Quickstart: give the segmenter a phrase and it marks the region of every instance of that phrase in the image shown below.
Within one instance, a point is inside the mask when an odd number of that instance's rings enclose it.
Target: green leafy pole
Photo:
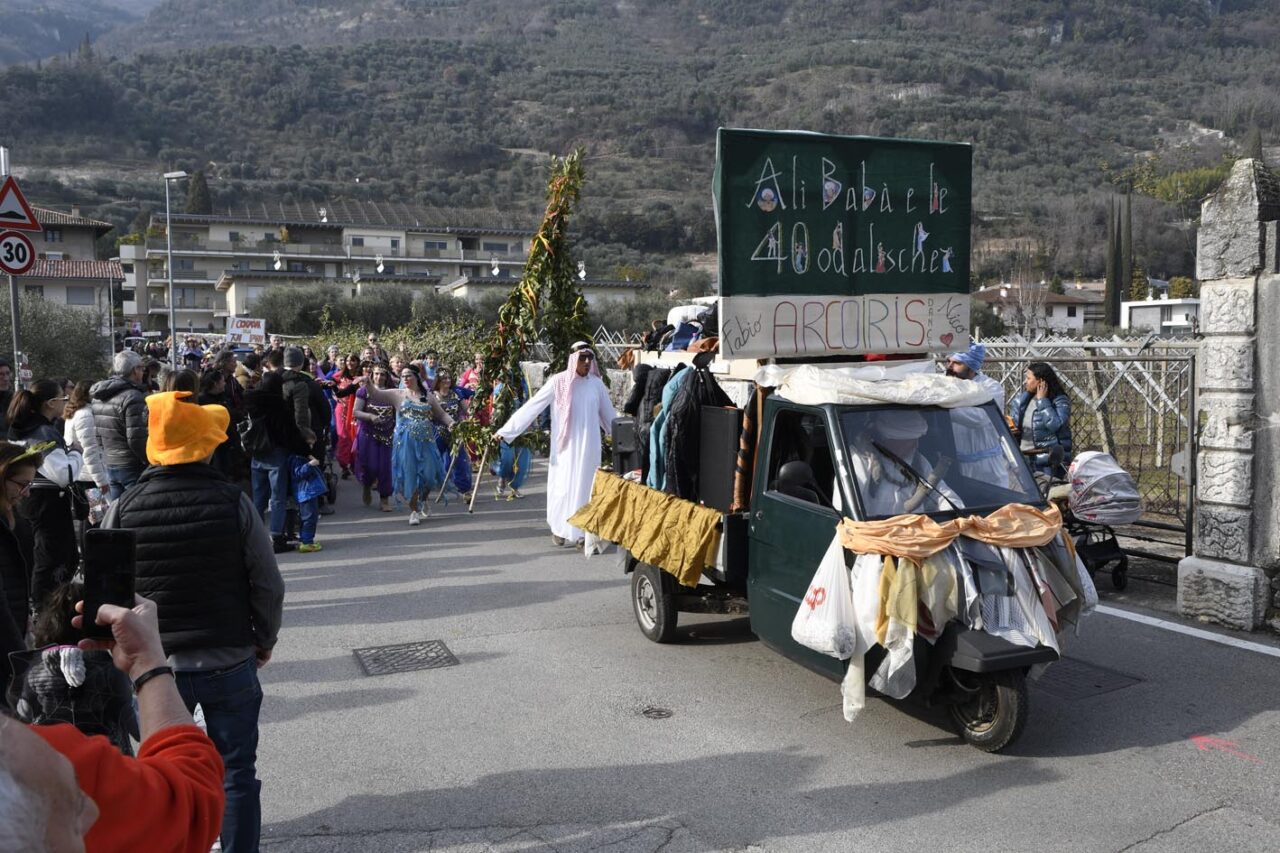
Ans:
[[[576,267],[568,242],[569,219],[579,199],[583,177],[583,149],[578,149],[565,158],[553,158],[543,221],[531,241],[528,257],[521,278],[499,311],[498,322],[483,349],[484,361],[481,385],[476,395],[477,403],[493,398],[493,410],[489,427],[469,419],[454,430],[455,448],[466,442],[487,448],[497,430],[518,407],[523,376],[520,365],[528,356],[529,347],[538,341],[543,328],[551,350],[551,373],[566,369],[570,344],[580,340],[595,343],[587,325],[586,304],[575,282]],[[516,440],[516,446],[545,446],[547,438],[541,431],[530,431]],[[501,382],[501,387],[495,396],[492,390]]]

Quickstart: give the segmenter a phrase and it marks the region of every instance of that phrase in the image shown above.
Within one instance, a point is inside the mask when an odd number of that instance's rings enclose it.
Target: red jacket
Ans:
[[[212,741],[195,725],[172,726],[162,729],[142,743],[136,759],[125,756],[103,736],[86,736],[69,724],[29,727],[72,763],[81,789],[98,805],[100,816],[85,838],[88,853],[102,851],[207,853],[220,833],[225,800],[223,763]]]

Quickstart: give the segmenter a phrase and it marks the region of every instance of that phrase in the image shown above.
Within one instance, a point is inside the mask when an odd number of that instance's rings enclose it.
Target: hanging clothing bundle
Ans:
[[[665,465],[666,469],[665,491],[683,499],[695,502],[699,501],[699,462],[702,406],[730,407],[733,402],[722,389],[708,368],[715,355],[709,353],[700,353],[694,357],[691,374],[674,397],[667,415],[668,436]]]
[[[866,685],[889,697],[903,699],[916,688],[915,637],[935,644],[951,620],[1025,647],[1043,646],[1059,652],[1068,625],[1078,629],[1080,618],[1098,603],[1091,579],[1061,528],[1061,518],[1051,506],[1046,512],[1024,505],[1009,505],[983,518],[972,516],[939,524],[926,516],[905,515],[874,522],[842,521],[814,578],[830,574],[835,563],[849,571],[855,624],[847,630],[859,639],[847,657],[850,664],[841,688],[845,718],[852,721],[864,705]],[[865,669],[865,654],[877,644],[886,655],[868,680]],[[792,634],[796,641],[813,648],[801,635]]]

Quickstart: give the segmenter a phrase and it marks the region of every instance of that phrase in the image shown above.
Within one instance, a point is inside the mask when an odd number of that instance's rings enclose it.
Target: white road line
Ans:
[[[1099,604],[1095,610],[1099,613],[1190,636],[1229,646],[1280,658],[1280,648],[1224,635],[1113,607]]]

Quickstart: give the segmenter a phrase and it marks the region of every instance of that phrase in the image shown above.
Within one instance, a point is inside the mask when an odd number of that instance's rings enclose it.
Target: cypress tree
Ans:
[[[203,171],[197,170],[190,179],[184,211],[187,213],[207,215],[212,213],[212,202],[209,188]]]

